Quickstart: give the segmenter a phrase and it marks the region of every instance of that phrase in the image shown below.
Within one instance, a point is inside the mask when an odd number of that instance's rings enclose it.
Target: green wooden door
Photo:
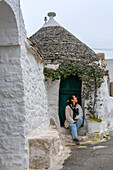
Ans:
[[[81,106],[81,82],[78,77],[79,76],[71,76],[66,79],[64,80],[61,80],[60,84],[59,95],[59,114],[60,122],[61,126],[64,126],[65,116],[65,108],[67,104],[67,101],[70,95],[74,95],[78,98],[78,102]]]

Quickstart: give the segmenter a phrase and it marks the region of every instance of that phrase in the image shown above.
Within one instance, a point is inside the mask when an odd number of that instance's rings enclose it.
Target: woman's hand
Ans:
[[[75,119],[75,126],[77,123],[77,119]]]

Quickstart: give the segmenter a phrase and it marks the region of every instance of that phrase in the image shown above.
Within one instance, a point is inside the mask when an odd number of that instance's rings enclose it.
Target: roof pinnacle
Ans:
[[[54,12],[49,12],[48,15],[50,17],[55,17],[56,15],[56,13]]]
[[[43,27],[54,26],[60,26],[60,24],[55,21],[53,17],[57,16],[56,15],[56,13],[54,12],[50,12],[47,14],[49,17],[49,18],[48,22],[46,16],[44,22],[45,20],[45,25],[44,23]]]

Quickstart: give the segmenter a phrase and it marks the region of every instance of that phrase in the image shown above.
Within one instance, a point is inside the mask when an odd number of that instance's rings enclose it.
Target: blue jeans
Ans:
[[[77,131],[82,124],[83,122],[83,118],[81,117],[79,117],[77,121],[77,124],[76,125],[72,123],[69,123],[69,128],[71,129],[72,133],[72,135],[73,139],[78,138],[78,136]]]

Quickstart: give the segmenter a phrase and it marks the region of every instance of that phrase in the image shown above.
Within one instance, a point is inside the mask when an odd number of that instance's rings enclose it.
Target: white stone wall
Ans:
[[[113,82],[113,59],[106,59],[105,61],[106,65],[106,69],[109,70],[110,80],[110,82]]]
[[[25,97],[24,96],[25,104],[26,120],[25,127],[26,135],[29,137],[42,134],[44,130],[45,130],[49,127],[50,121],[49,123],[48,107],[47,96],[44,82],[43,67],[43,63],[37,61],[35,57],[33,55],[29,50],[25,51],[27,52],[21,59],[22,68],[24,85],[24,89]]]
[[[43,131],[48,128],[49,124],[48,107],[45,87],[44,83],[43,68],[43,64],[37,61],[34,54],[33,54],[27,49],[25,45],[26,37],[26,33],[20,8],[19,0],[13,1],[15,0],[0,0],[0,61],[0,128],[0,170],[22,170],[29,169],[29,155],[28,136],[34,134],[32,135],[37,135],[42,134]]]
[[[5,170],[10,169],[10,170],[15,169],[25,170],[26,166],[26,152],[25,145],[24,126],[25,117],[24,106],[24,99],[23,101],[24,92],[22,80],[22,74],[21,70],[19,56],[20,58],[20,47],[10,47],[4,46],[6,47],[0,47],[0,128],[0,168],[1,170]]]
[[[0,3],[0,17],[1,15],[0,20],[1,25],[0,28],[0,45],[11,45],[15,44],[14,45],[18,44],[18,31],[17,24],[18,23],[14,22],[15,18],[15,16],[8,4],[5,4],[7,3],[3,1],[1,2]],[[5,10],[6,12],[6,13],[4,12]]]
[[[103,82],[101,86],[98,90],[97,96],[98,95],[96,106],[95,109],[96,107],[96,112],[97,116],[101,118],[102,120],[101,125],[100,123],[100,128],[97,130],[100,132],[104,132],[108,130],[109,128],[113,128],[113,97],[111,97],[109,96],[109,92],[107,80],[107,77],[104,77],[104,84]],[[87,114],[88,114],[87,108],[86,110],[85,108],[86,119],[88,118]],[[85,101],[85,106],[87,106],[87,103],[90,101],[86,100]]]
[[[20,62],[20,57],[21,53],[19,43],[19,38],[18,25],[16,21],[15,13],[14,13],[12,8],[8,5],[8,3],[15,7],[15,10],[20,8],[19,7],[19,1],[7,0],[6,2],[0,0],[0,55],[0,128],[0,169],[3,170],[13,170],[11,169],[20,170],[25,170],[27,167],[27,156],[28,154],[26,150],[26,142],[24,128],[25,117],[24,102],[24,91],[22,77],[22,72]],[[17,13],[21,12],[18,9]],[[19,22],[19,17],[18,20]]]
[[[60,122],[58,113],[59,105],[59,90],[60,80],[56,80],[52,82],[51,80],[49,81],[50,80],[46,81],[45,82],[47,93],[48,101],[49,111],[50,119],[51,117],[54,121],[56,125],[58,130],[60,129]]]
[[[99,101],[97,102],[97,106],[96,110],[99,116],[100,117],[102,118],[102,122],[100,127],[100,131],[102,132],[107,130],[109,128],[113,128],[113,97],[110,97],[109,94],[107,82],[107,77],[105,77],[105,80],[101,87],[98,91],[98,97]]]
[[[4,13],[5,17],[8,13],[9,16],[6,17],[9,19],[8,23],[13,30],[13,32],[10,31],[10,30],[9,28],[10,33],[10,36],[7,32],[8,36],[12,37],[10,39],[11,42],[8,44],[18,44],[19,41],[19,45],[20,43],[22,46],[22,42],[24,42],[26,37],[26,32],[24,23],[23,18],[20,7],[20,0],[0,0],[0,2],[4,3],[4,1],[6,6],[7,4],[10,8],[10,9],[13,13],[13,14],[9,14],[8,9],[6,13],[5,10],[0,9],[2,10],[0,11],[4,11],[3,12],[1,16],[2,16],[4,12],[5,14]],[[15,38],[14,40],[16,30],[16,27],[17,27],[18,31],[18,42],[17,41]],[[17,26],[15,27],[14,22],[12,25],[13,20],[11,19],[12,15],[13,15],[15,20],[16,20],[16,24]],[[10,23],[9,21],[11,21],[11,25]],[[7,38],[6,35],[5,37]],[[9,41],[4,41],[7,42]]]

